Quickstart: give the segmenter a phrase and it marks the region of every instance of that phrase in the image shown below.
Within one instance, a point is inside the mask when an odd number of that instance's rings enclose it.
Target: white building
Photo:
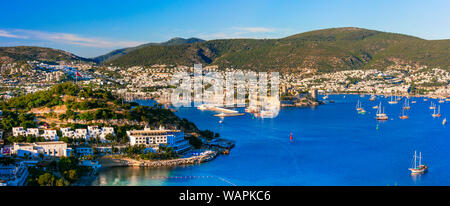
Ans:
[[[89,137],[87,129],[76,129],[75,132],[75,138],[77,138],[88,139]]]
[[[94,138],[96,138],[100,136],[101,132],[100,128],[97,126],[88,126],[87,129],[89,137]]]
[[[38,128],[27,128],[26,132],[26,136],[31,135],[37,137],[39,136],[39,132]]]
[[[184,139],[184,133],[179,130],[166,130],[162,128],[156,130],[152,130],[148,128],[143,129],[145,130],[137,130],[127,131],[127,134],[130,140],[130,145],[144,145],[148,147],[158,147],[161,145],[166,145],[173,148],[177,152],[183,152],[191,148],[187,140]]]
[[[100,135],[100,139],[103,141],[106,140],[106,136],[109,134],[113,134],[111,135],[115,136],[114,129],[113,127],[103,127]]]
[[[64,128],[62,128],[60,129],[62,134],[62,137],[74,138],[75,134],[75,132],[73,131],[68,127]]]
[[[26,130],[23,129],[23,127],[13,127],[12,129],[13,133],[13,136],[17,137],[18,136],[22,136],[20,135],[25,136],[26,134]]]
[[[23,157],[27,154],[29,156],[34,157],[38,157],[40,153],[46,156],[58,157],[65,156],[70,156],[71,154],[72,149],[67,147],[67,143],[60,141],[55,141],[51,142],[46,142],[24,143],[14,143],[14,145],[12,153],[17,154],[17,156],[22,157]]]
[[[57,131],[55,130],[44,130],[44,133],[42,135],[46,140],[55,141],[59,140],[58,139]]]

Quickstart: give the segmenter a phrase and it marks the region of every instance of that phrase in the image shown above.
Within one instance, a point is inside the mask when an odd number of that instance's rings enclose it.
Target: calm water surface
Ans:
[[[439,104],[436,100],[425,101],[421,98],[412,98],[418,102],[411,105],[411,109],[407,112],[410,118],[406,120],[399,119],[403,100],[393,106],[386,103],[391,99],[379,97],[375,102],[369,102],[369,96],[361,97],[357,95],[330,95],[328,99],[336,102],[312,108],[283,108],[275,119],[254,119],[249,115],[225,118],[221,125],[218,117],[211,116],[216,113],[208,111],[200,111],[195,108],[180,108],[176,114],[193,122],[201,129],[209,129],[220,133],[222,137],[235,140],[236,146],[229,155],[223,155],[212,161],[204,164],[165,169],[135,168],[113,168],[100,171],[99,176],[92,184],[97,185],[450,185],[450,125],[442,125],[443,117],[450,119],[450,102]],[[429,172],[413,178],[408,170],[415,149],[423,153],[424,163],[429,165]],[[380,123],[375,120],[376,109],[371,109],[381,101],[390,120]],[[432,118],[429,106],[431,101],[441,106],[442,118]],[[355,110],[356,100],[361,100],[367,114],[359,116]],[[143,105],[153,105],[153,101],[139,101]],[[289,136],[292,131],[294,142],[290,143]],[[242,113],[245,108],[238,108]]]

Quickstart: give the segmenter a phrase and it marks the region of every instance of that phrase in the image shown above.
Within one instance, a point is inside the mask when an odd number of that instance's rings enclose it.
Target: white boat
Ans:
[[[260,111],[257,115],[258,117],[265,118],[272,118],[276,116],[277,115],[273,112],[269,110],[264,110]]]
[[[376,114],[376,119],[379,120],[388,120],[388,116],[384,113],[384,107],[382,110],[381,101]]]
[[[402,111],[402,115],[398,118],[403,119],[408,119],[409,117],[405,114],[405,110],[403,107]]]
[[[406,97],[405,102],[403,106],[403,109],[408,110],[410,109],[409,101]]]
[[[356,110],[359,111],[363,110],[361,103],[361,102],[359,99],[356,106]]]
[[[436,108],[434,103],[432,101],[431,104],[429,108],[430,109],[435,109]]]
[[[446,123],[446,118],[444,118],[442,122],[442,125],[445,125]]]
[[[436,109],[434,109],[434,111],[432,115],[432,117],[441,117],[440,110],[440,104],[438,107],[438,113],[436,113]]]
[[[370,99],[368,100],[373,101],[377,100],[376,99],[376,96],[375,95],[371,95]]]
[[[394,99],[394,96],[391,96],[391,101],[387,102],[390,104],[397,104],[398,103],[395,97]]]
[[[427,165],[423,165],[422,163],[422,159],[421,152],[419,153],[419,157],[417,156],[416,151],[415,151],[413,159],[413,164],[411,168],[409,168],[412,174],[419,174],[423,173],[427,171],[428,167]],[[419,158],[418,163],[417,165],[417,158]]]

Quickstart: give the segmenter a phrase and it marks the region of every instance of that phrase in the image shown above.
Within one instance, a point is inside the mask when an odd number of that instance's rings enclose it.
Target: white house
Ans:
[[[44,130],[44,134],[42,136],[47,140],[56,141],[58,140],[57,131],[55,130]]]
[[[100,139],[104,141],[105,139],[106,141],[106,136],[109,134],[113,134],[111,135],[115,136],[114,129],[113,127],[104,127],[103,126],[102,131],[100,135]]]
[[[96,138],[100,136],[101,132],[100,128],[97,126],[88,126],[88,129],[87,127],[89,137]]]
[[[45,156],[52,156],[57,157],[66,156],[70,156],[71,154],[72,149],[67,147],[67,143],[60,141],[53,141],[51,142],[46,142],[24,143],[14,143],[13,149],[12,153],[17,154],[17,156],[22,157],[26,155],[24,154],[28,154],[28,156],[37,157],[41,154]]]
[[[190,145],[187,140],[184,139],[184,132],[177,130],[167,130],[163,128],[156,130],[152,130],[148,128],[143,129],[145,130],[137,130],[127,131],[127,135],[129,136],[130,141],[130,145],[144,145],[148,147],[158,147],[161,145],[166,145],[173,148],[177,152],[182,152],[186,151],[190,149]]]
[[[87,138],[89,138],[87,129],[76,129],[75,132],[75,138],[89,139]]]
[[[69,127],[65,127],[67,128],[62,128],[60,129],[63,137],[74,138],[75,134],[74,130],[73,132]]]
[[[22,136],[26,135],[26,130],[23,129],[23,127],[14,127],[12,128],[13,134],[13,136],[18,136],[22,135]]]
[[[27,136],[30,135],[37,137],[39,136],[39,132],[38,128],[27,128],[26,133]]]

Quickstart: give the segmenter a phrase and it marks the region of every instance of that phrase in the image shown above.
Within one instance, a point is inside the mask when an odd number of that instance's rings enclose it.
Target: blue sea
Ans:
[[[159,169],[123,167],[103,169],[92,185],[160,185],[164,186],[181,185],[221,185],[258,186],[263,185],[276,186],[295,185],[318,186],[325,185],[330,186],[391,185],[450,185],[450,124],[442,125],[443,118],[450,120],[450,102],[440,103],[436,99],[411,98],[418,102],[410,105],[412,110],[406,111],[410,119],[403,120],[399,119],[404,98],[397,104],[391,105],[387,103],[391,99],[378,96],[376,102],[369,101],[370,96],[348,95],[329,95],[328,99],[336,102],[309,108],[283,107],[278,116],[272,119],[253,118],[248,114],[243,116],[227,117],[219,124],[220,117],[213,117],[214,112],[198,110],[194,107],[188,108],[179,108],[176,114],[193,122],[201,129],[208,129],[220,133],[221,137],[236,140],[236,147],[232,149],[229,155],[222,155],[212,161],[198,165]],[[411,176],[409,169],[415,149],[423,154],[423,163],[429,166],[428,172],[421,175]],[[379,122],[375,119],[376,110],[371,107],[377,104],[381,101],[390,120]],[[429,109],[431,101],[440,106],[442,117],[434,119],[431,115],[433,111]],[[358,100],[360,100],[367,113],[363,115],[357,113],[355,109]],[[154,105],[152,100],[139,100],[141,105]],[[293,142],[289,141],[292,132]],[[236,108],[243,112],[244,108]]]

